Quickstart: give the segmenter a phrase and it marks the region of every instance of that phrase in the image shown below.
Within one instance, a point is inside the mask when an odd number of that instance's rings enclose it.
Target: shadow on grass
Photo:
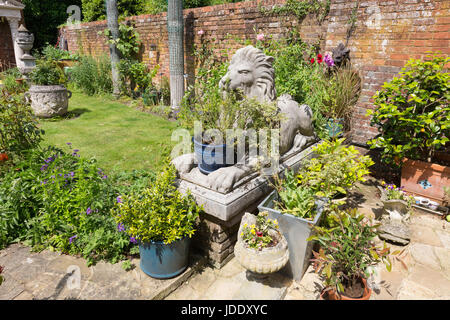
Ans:
[[[79,117],[83,114],[87,112],[91,112],[91,110],[84,108],[78,108],[67,112],[65,115],[61,116],[57,116],[52,118],[42,119],[41,120],[49,122],[56,122],[61,121],[74,119]]]

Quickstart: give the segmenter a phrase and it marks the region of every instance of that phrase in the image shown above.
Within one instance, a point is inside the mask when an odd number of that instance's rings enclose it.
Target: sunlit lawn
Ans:
[[[110,172],[115,171],[126,171],[136,169],[147,169],[152,170],[160,168],[164,159],[170,152],[172,146],[171,135],[176,126],[176,123],[154,115],[142,112],[118,102],[114,101],[110,97],[88,96],[79,92],[74,92],[69,104],[69,115],[66,119],[48,120],[41,120],[41,126],[46,131],[44,145],[52,144],[60,147],[67,148],[66,142],[72,142],[72,149],[80,149],[79,155],[86,157],[94,157],[98,160],[100,167]]]

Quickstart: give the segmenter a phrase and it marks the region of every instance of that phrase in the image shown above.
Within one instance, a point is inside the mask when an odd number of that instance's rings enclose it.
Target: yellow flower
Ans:
[[[244,235],[243,231],[242,233],[241,231],[241,237],[245,236]]]
[[[278,222],[275,218],[274,223],[276,225],[278,225]]]
[[[252,224],[251,227],[253,229],[257,228],[256,227],[255,224]]]
[[[246,223],[242,226],[245,228],[249,225]]]
[[[256,234],[255,229],[252,228],[251,231],[251,232],[254,236]]]

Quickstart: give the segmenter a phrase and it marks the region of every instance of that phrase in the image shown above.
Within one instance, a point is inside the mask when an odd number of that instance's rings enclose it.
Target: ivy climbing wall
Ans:
[[[322,22],[313,13],[301,19],[285,13],[277,15],[263,15],[261,8],[270,9],[284,4],[286,0],[261,0],[184,10],[185,24],[185,70],[189,80],[195,72],[191,53],[195,45],[207,40],[213,44],[217,55],[230,56],[241,46],[237,39],[256,39],[257,34],[262,33],[275,37],[281,37],[290,29],[294,28],[298,30],[303,40],[311,44],[319,44],[323,51],[330,51],[340,43],[346,43],[351,50],[350,55],[353,64],[360,72],[363,84],[362,92],[353,118],[352,129],[352,140],[363,144],[377,133],[376,128],[371,127],[366,114],[367,109],[373,108],[372,97],[384,82],[388,81],[399,72],[409,58],[424,58],[428,51],[438,51],[450,55],[450,1],[446,0],[350,0],[331,0],[328,14]],[[155,80],[159,82],[164,77],[169,75],[169,59],[166,12],[156,15],[144,15],[127,18],[134,21],[143,42],[140,54],[143,60],[151,67],[160,64],[160,70]],[[105,37],[97,34],[106,28],[106,21],[99,21],[61,28],[60,32],[67,41],[69,50],[97,56],[108,53],[109,49],[105,43]]]

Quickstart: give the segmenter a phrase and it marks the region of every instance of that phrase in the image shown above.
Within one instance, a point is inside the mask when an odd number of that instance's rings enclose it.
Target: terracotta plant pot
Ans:
[[[404,187],[404,191],[412,195],[425,197],[438,202],[438,203],[442,204],[444,197],[443,186],[450,186],[450,167],[416,160],[403,159],[401,179],[401,186]]]
[[[322,291],[320,298],[322,300],[369,300],[371,295],[372,291],[367,285],[367,281],[364,278],[360,280],[362,280],[364,288],[364,292],[362,297],[360,298],[353,298],[346,296],[342,294],[337,294],[333,289],[326,291]]]

